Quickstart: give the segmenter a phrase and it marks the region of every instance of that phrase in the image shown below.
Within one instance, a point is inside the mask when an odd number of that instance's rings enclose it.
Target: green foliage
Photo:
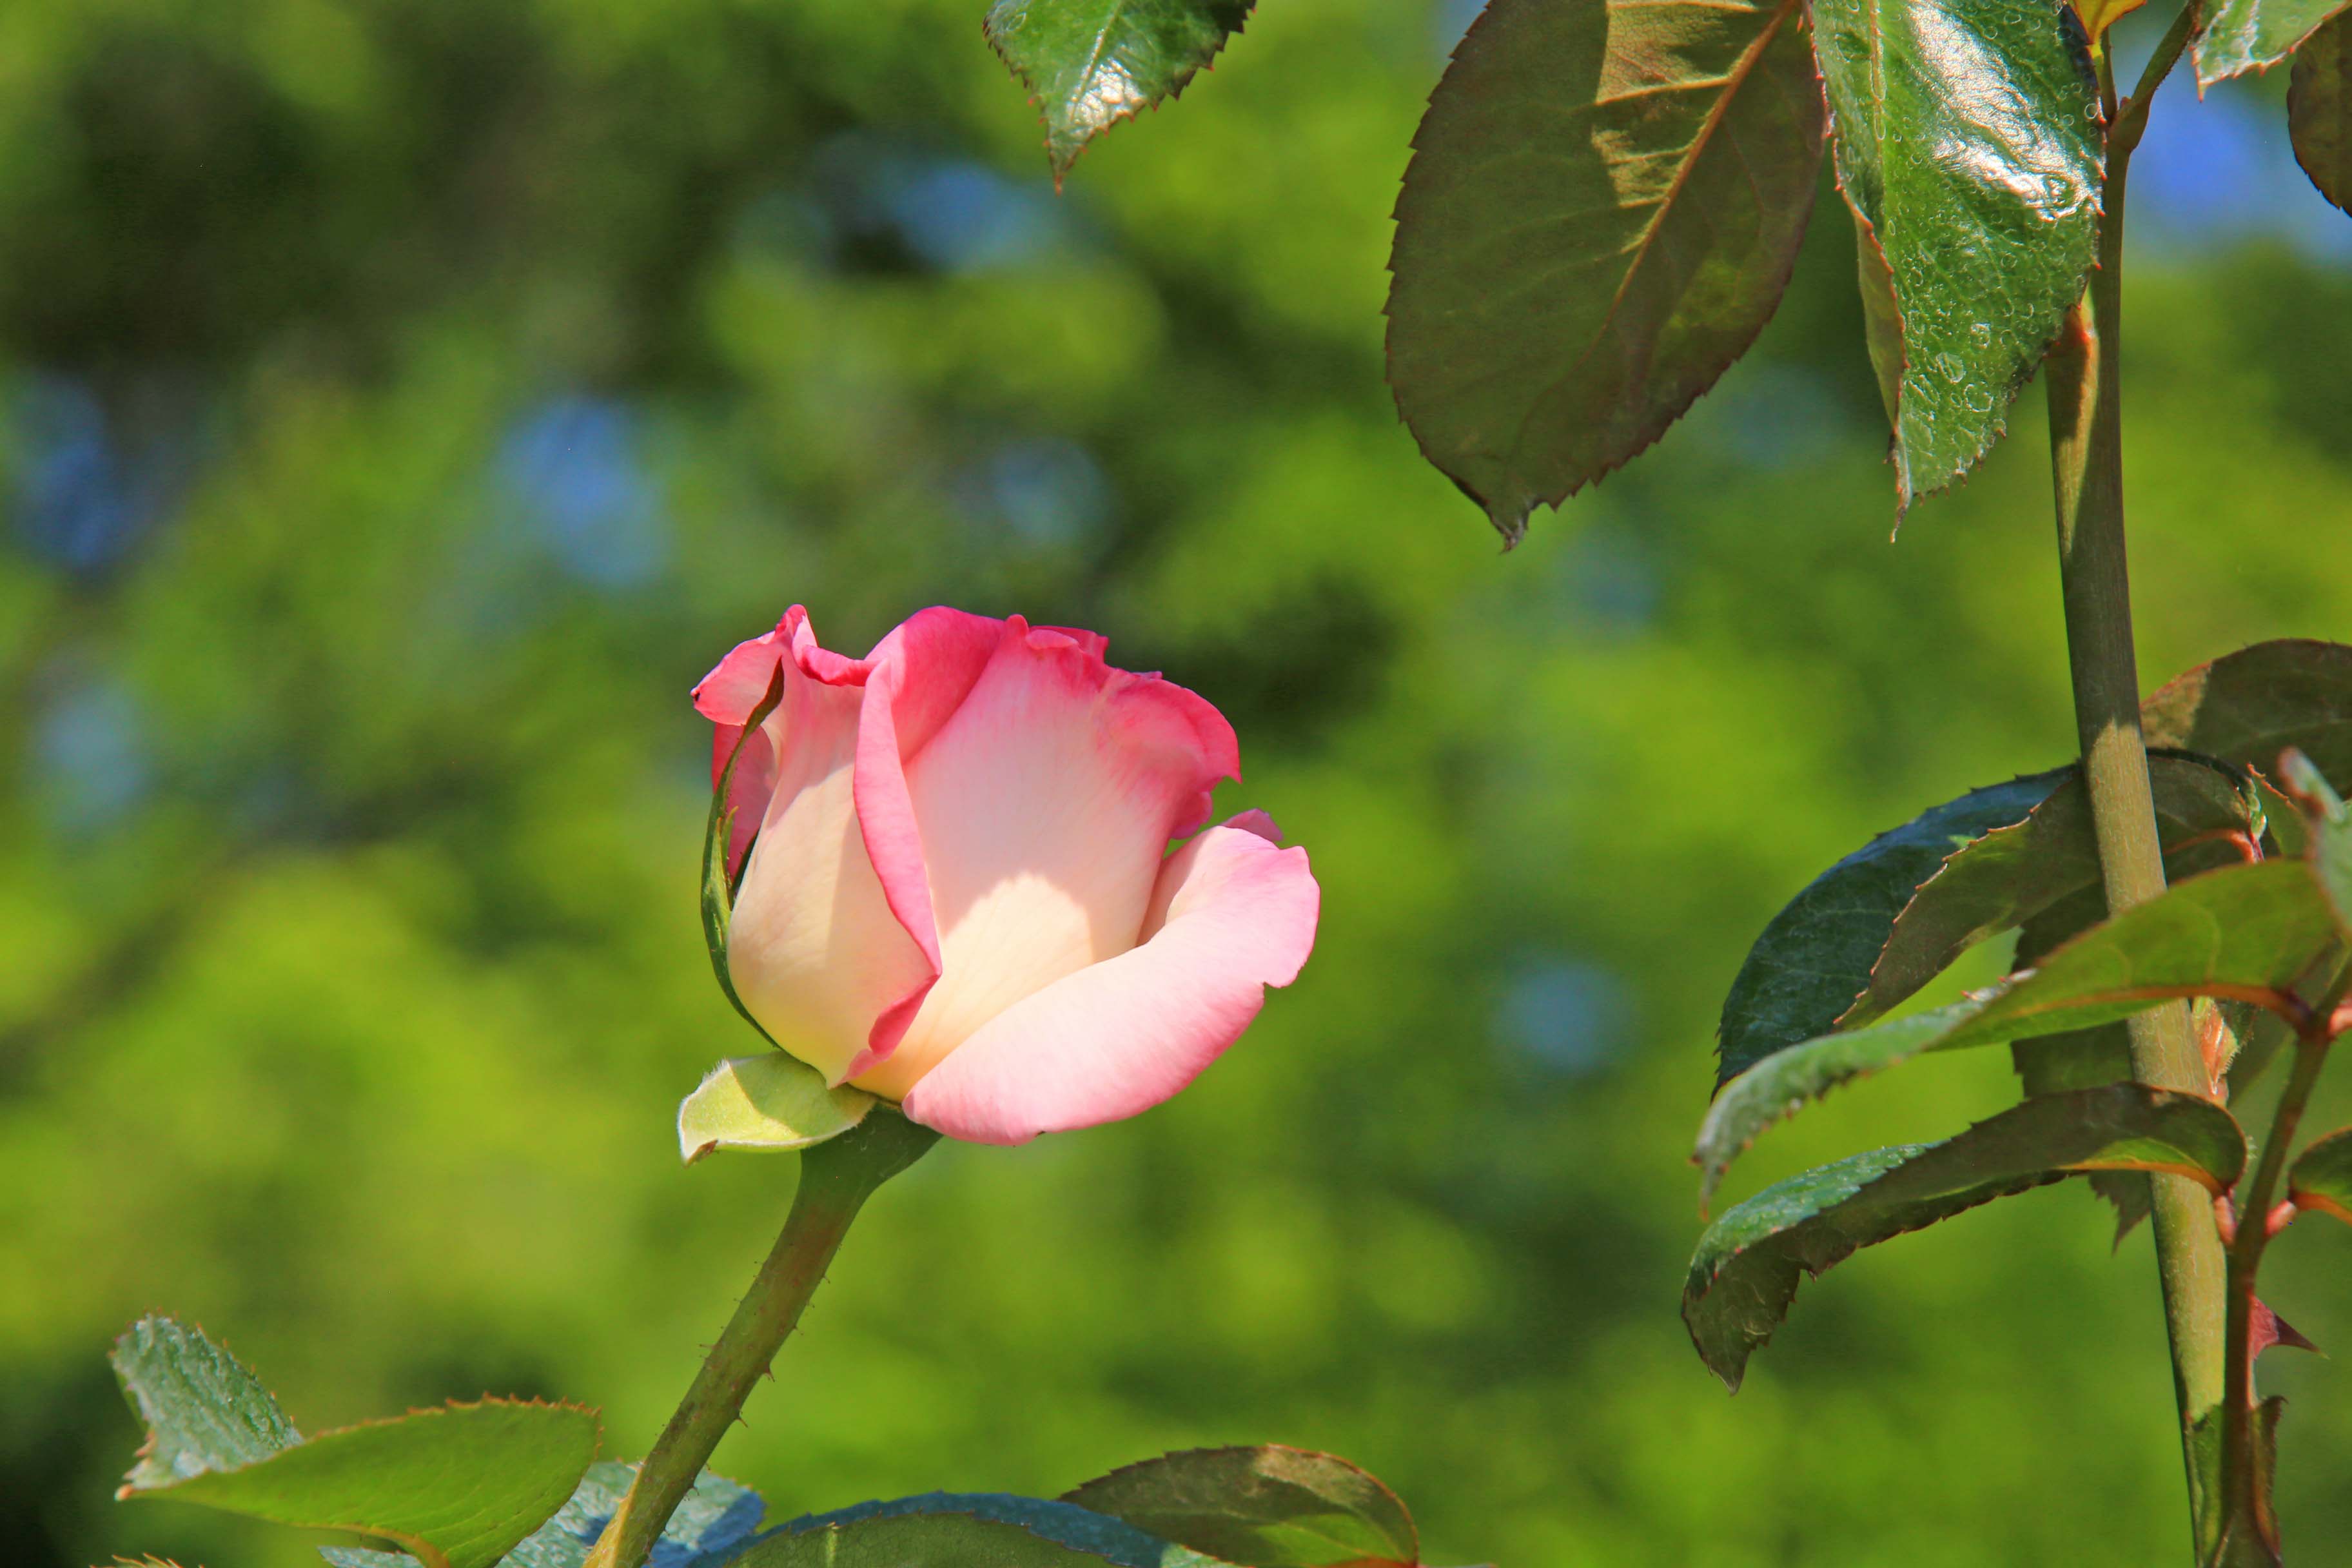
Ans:
[[[167,1320],[142,1320],[118,1343],[112,1361],[129,1398],[151,1428],[149,1446],[125,1482],[124,1497],[163,1496],[304,1528],[350,1531],[394,1540],[429,1568],[489,1568],[559,1510],[593,1458],[600,1434],[595,1415],[580,1407],[485,1399],[300,1438],[251,1374],[198,1333]]]
[[[2303,751],[2328,776],[2352,778],[2352,646],[2306,639],[2282,639],[2260,643],[2189,670],[2163,686],[2143,703],[2143,728],[2149,745],[2188,749],[2276,775],[2281,753],[2290,747]]]
[[[761,1499],[746,1488],[705,1471],[666,1523],[656,1560],[658,1568],[717,1568],[734,1555],[757,1530],[764,1512]],[[635,1466],[602,1460],[590,1466],[571,1498],[542,1525],[501,1560],[501,1568],[583,1568],[593,1546],[616,1510],[635,1475]],[[405,1554],[331,1546],[320,1552],[336,1568],[404,1568],[415,1561]]]
[[[1772,920],[1749,951],[1727,996],[1718,1027],[1718,1086],[1787,1047],[1831,1031],[1869,989],[1876,966],[1901,914],[1954,853],[1998,828],[2021,823],[2068,775],[2068,770],[2053,770],[1973,790],[1879,836],[1822,873]]]
[[[1517,542],[1535,505],[1559,502],[1650,446],[1746,350],[1780,301],[1814,198],[1823,115],[1797,0],[1612,7],[1536,0],[1492,0],[1461,42],[1420,126],[1398,207],[1387,350],[1399,407],[1428,458],[1483,507],[1507,543]]]
[[[1375,1478],[1336,1457],[1277,1446],[1192,1450],[1131,1465],[1075,1489],[1063,1499],[1240,1568],[1339,1568],[1343,1565],[1418,1564],[1419,1536],[1402,1503]]]
[[[125,1480],[126,1491],[153,1490],[210,1472],[255,1464],[300,1442],[300,1436],[250,1371],[197,1331],[166,1318],[148,1316],[133,1323],[118,1341],[110,1358],[125,1394],[149,1431],[149,1440]]]
[[[1024,1499],[939,1495],[908,1500],[917,1510],[865,1513],[855,1519],[791,1527],[761,1538],[733,1561],[742,1568],[1216,1568],[1207,1560],[1074,1508]]]
[[[2194,46],[2195,68],[2200,89],[2250,70],[2265,69],[2287,58],[2330,17],[2346,9],[2345,0],[2219,0],[2210,9]]]
[[[1029,89],[1046,123],[1047,150],[1057,184],[1089,142],[1113,125],[1180,92],[1195,73],[1210,65],[1231,34],[1240,31],[1251,8],[1250,0],[996,0],[985,18],[985,34],[992,47]]]
[[[2236,1182],[2245,1161],[2244,1138],[2227,1111],[2203,1098],[2121,1083],[2033,1099],[1938,1144],[1884,1149],[1859,1154],[1771,1186],[1723,1215],[1701,1238],[1684,1292],[1684,1318],[1702,1360],[1736,1391],[1750,1354],[1768,1341],[1785,1316],[1803,1275],[1817,1276],[1861,1248],[1936,1223],[1992,1200],[2089,1170],[2159,1170],[2192,1176],[2218,1194]]]
[[[1119,1455],[1271,1435],[1367,1458],[1412,1501],[1434,1560],[1684,1568],[1795,1542],[1823,1561],[2137,1568],[2174,1553],[2180,1523],[2144,1239],[2112,1259],[2071,1196],[1980,1210],[1957,1244],[1884,1248],[1779,1332],[1769,1373],[1728,1403],[1665,1322],[1695,1229],[1677,1171],[1726,980],[1786,898],[1883,823],[2070,750],[2040,441],[2014,440],[1884,545],[1885,425],[1864,363],[1846,226],[1817,222],[1776,319],[1660,451],[1578,496],[1503,562],[1445,521],[1460,502],[1380,393],[1378,313],[1402,154],[1453,33],[1433,5],[1285,0],[1149,133],[1112,133],[1055,202],[1025,111],[962,0],[205,5],[19,0],[0,141],[0,1561],[69,1568],[143,1552],[222,1568],[315,1565],[299,1534],[200,1509],[104,1504],[138,1434],[92,1350],[158,1300],[217,1327],[317,1426],[482,1392],[594,1395],[617,1453],[650,1443],[781,1215],[793,1161],[714,1160],[680,1173],[667,1116],[715,1059],[758,1050],[710,979],[695,913],[711,747],[685,692],[725,649],[805,600],[828,644],[856,650],[928,602],[1081,625],[1217,701],[1240,730],[1249,789],[1313,855],[1328,912],[1315,963],[1198,1085],[1148,1118],[1008,1152],[940,1148],[874,1209],[716,1467],[766,1491],[778,1517],[937,1486],[1053,1495]],[[2135,255],[2128,342],[2134,584],[2151,678],[2265,634],[2352,626],[2352,577],[2326,568],[2326,520],[2352,514],[2352,277],[2262,230]],[[2265,1367],[2299,1419],[2281,1503],[2311,1549],[2352,1536],[2341,1251],[2316,1236],[2265,1265],[2337,1360]],[[1723,1198],[1857,1148],[1937,1138],[2016,1100],[1995,1054],[1958,1052],[1834,1095],[1748,1155]],[[74,447],[18,412],[87,392],[133,520],[79,565],[35,489]],[[962,248],[917,248],[897,215],[978,189]],[[2194,130],[2223,111],[2172,84],[2155,111]],[[572,453],[542,486],[530,437],[551,427]],[[1981,947],[1945,984],[1981,985],[2000,966]],[[2338,1072],[2315,1127],[2352,1122]]]
[[[2343,12],[2309,37],[2297,52],[2290,80],[2287,101],[2290,135],[2297,160],[2321,194],[2339,207],[2352,214],[2352,12]]]
[[[2053,7],[2036,0],[1948,5],[1940,0],[1830,0],[1814,7],[1813,22],[1841,189],[1887,264],[1901,363],[1892,453],[1900,505],[1949,485],[1975,467],[2002,432],[2009,401],[2035,371],[2065,311],[2079,298],[2096,249],[2102,165],[2096,89]],[[1874,300],[1865,312],[1883,333],[1887,311]],[[1883,364],[1895,357],[1882,342],[1872,352]]]
[[[2290,1198],[2298,1207],[2326,1213],[2352,1225],[2352,1127],[2315,1141],[2299,1154],[2289,1173]]]
[[[2308,863],[2284,859],[2240,866],[2193,879],[2064,944],[2017,981],[1982,1000],[1823,1037],[1767,1057],[1726,1087],[1702,1127],[1696,1154],[1710,1194],[1727,1167],[1769,1124],[1840,1085],[1929,1051],[1958,1049],[2061,1031],[2077,1031],[2122,1018],[2168,999],[2191,996],[2285,997],[2342,939],[2343,931]]]

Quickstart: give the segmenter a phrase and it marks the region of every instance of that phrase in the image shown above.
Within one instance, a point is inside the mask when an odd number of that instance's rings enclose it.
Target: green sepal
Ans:
[[[679,1105],[678,1133],[682,1159],[689,1165],[718,1149],[778,1152],[803,1149],[839,1135],[857,1126],[875,1108],[875,1097],[849,1087],[830,1088],[821,1073],[778,1049],[759,1056],[722,1060]]]
[[[772,1045],[776,1043],[743,1005],[732,983],[727,954],[732,905],[740,873],[730,877],[727,856],[735,816],[730,798],[731,781],[745,749],[782,700],[785,675],[780,662],[763,696],[751,712],[715,783],[707,825],[700,881],[702,919],[709,957],[719,986],[739,1015]],[[745,862],[748,867],[750,849],[747,846]]]

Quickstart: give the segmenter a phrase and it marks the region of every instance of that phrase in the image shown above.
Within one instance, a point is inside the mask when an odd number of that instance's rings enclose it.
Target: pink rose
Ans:
[[[1311,951],[1320,897],[1304,849],[1278,847],[1279,830],[1259,811],[1204,830],[1213,784],[1239,776],[1235,735],[1210,702],[1158,677],[1110,668],[1101,636],[932,608],[910,617],[861,660],[822,649],[798,605],[771,633],[739,646],[695,689],[696,708],[717,724],[714,782],[781,668],[782,699],[742,752],[733,778],[729,871],[743,867],[728,939],[728,973],[745,1008],[779,1044],[827,1077],[898,1102],[911,1119],[959,1139],[1002,1144],[1138,1114],[1184,1088],[1240,1036],[1262,1006],[1265,987],[1292,982]]]

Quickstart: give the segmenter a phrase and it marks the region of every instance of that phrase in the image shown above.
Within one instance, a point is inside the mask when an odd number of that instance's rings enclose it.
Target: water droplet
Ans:
[[[2042,182],[2043,192],[2048,200],[2055,204],[2071,205],[2074,188],[2073,184],[2063,175],[2055,174],[2043,174]]]
[[[1990,346],[1992,336],[1992,330],[1990,324],[1980,321],[1972,324],[1969,330],[1970,338],[1980,347]]]
[[[1993,405],[1993,398],[1989,390],[1980,384],[1967,385],[1961,392],[1961,399],[1971,411],[1980,415],[1990,413]]]

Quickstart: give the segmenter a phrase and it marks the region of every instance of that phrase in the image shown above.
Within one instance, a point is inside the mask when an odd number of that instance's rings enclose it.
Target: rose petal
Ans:
[[[938,974],[937,963],[897,918],[869,858],[853,805],[867,666],[819,649],[797,606],[773,634],[736,649],[698,692],[698,705],[720,723],[750,716],[740,696],[756,678],[761,695],[780,667],[784,674],[782,700],[745,752],[746,764],[760,751],[761,795],[745,795],[743,763],[737,771],[738,834],[758,831],[733,910],[729,935],[729,973],[742,1004],[780,1045],[839,1084],[885,1019],[909,1017]]]
[[[1140,946],[1069,975],[1001,1013],[915,1085],[904,1102],[910,1118],[960,1140],[1004,1144],[1135,1115],[1180,1091],[1238,1037],[1262,1007],[1265,986],[1290,984],[1311,951],[1320,897],[1303,848],[1282,849],[1245,827],[1211,828],[1166,862],[1165,918]]]
[[[864,1047],[839,1069],[836,1083],[861,1073],[893,1053],[942,969],[942,952],[924,846],[907,778],[906,762],[931,741],[965,701],[1007,634],[1007,623],[937,606],[916,614],[883,639],[873,652],[857,743],[856,804],[862,839],[890,910],[926,960],[928,982],[877,1017]]]
[[[905,817],[866,787],[866,758],[861,753],[859,809],[887,886],[898,856],[919,857],[939,926],[941,975],[902,1039],[853,1076],[857,1085],[897,1099],[992,1017],[1056,980],[1132,948],[1141,931],[1169,838],[1197,826],[1214,782],[1237,771],[1232,730],[1206,701],[1167,681],[1112,669],[1103,663],[1101,640],[1026,625],[1008,620],[985,667],[956,710],[927,742],[905,746]],[[894,671],[883,663],[869,691],[878,693]]]

